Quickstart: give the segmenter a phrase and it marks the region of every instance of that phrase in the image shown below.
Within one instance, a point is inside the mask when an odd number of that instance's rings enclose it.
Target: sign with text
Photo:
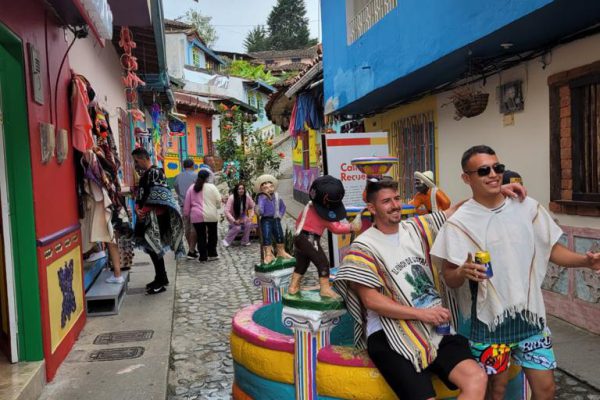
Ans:
[[[367,133],[329,134],[325,135],[327,166],[328,174],[341,180],[345,189],[345,194],[343,202],[346,207],[361,207],[365,205],[362,195],[366,185],[367,176],[351,164],[351,160],[358,157],[389,156],[388,137],[386,132],[371,132]],[[333,255],[332,266],[338,267],[349,243],[349,235],[333,235]]]

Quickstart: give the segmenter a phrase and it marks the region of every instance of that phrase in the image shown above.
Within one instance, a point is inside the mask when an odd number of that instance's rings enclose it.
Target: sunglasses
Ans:
[[[492,166],[485,166],[481,167],[474,171],[463,171],[468,174],[474,173],[478,173],[476,174],[481,177],[488,176],[491,172],[492,168],[496,174],[501,174],[505,172],[505,165],[503,164],[499,164],[499,163]]]

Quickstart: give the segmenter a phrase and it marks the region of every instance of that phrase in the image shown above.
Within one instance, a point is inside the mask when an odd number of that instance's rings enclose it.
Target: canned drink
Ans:
[[[447,322],[436,326],[435,329],[436,333],[440,335],[449,335],[450,333],[450,324],[451,323]]]
[[[479,251],[475,253],[475,260],[474,258],[475,263],[482,265],[486,267],[486,271],[485,273],[488,278],[489,278],[493,277],[493,271],[491,262],[490,253],[487,251]]]

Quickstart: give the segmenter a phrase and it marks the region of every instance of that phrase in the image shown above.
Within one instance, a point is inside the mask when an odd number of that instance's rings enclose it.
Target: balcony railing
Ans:
[[[354,18],[349,21],[348,28],[348,44],[352,43],[361,36],[393,9],[397,6],[397,0],[371,0],[360,10],[355,14]]]

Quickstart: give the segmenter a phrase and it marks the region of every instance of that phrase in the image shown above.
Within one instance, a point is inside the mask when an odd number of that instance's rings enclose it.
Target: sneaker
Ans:
[[[196,252],[191,252],[191,251],[187,253],[187,259],[192,260],[196,259],[197,257],[198,259],[198,253]]]
[[[252,244],[249,242],[248,243],[244,243],[240,245],[242,246],[249,246]]]
[[[222,244],[225,248],[230,247],[231,244],[229,243],[224,239],[222,240]]]
[[[117,284],[121,284],[125,282],[125,280],[123,276],[121,276],[117,277],[113,275],[111,276],[105,280],[106,283]]]
[[[152,287],[148,289],[147,288],[146,294],[151,295],[158,294],[166,291],[166,290],[165,286],[155,286],[157,287]]]
[[[217,256],[209,256],[207,261],[214,261],[219,259],[219,258],[218,254]]]

